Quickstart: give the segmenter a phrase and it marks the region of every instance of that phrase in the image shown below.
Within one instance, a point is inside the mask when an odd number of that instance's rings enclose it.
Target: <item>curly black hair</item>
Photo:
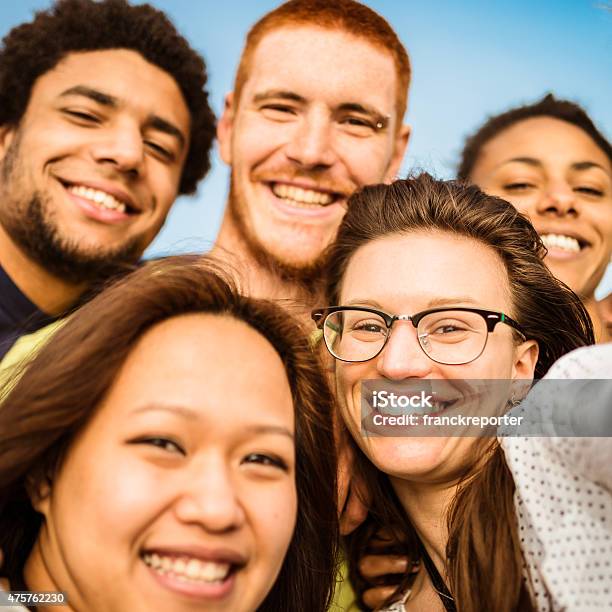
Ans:
[[[198,182],[210,168],[210,153],[215,133],[216,121],[208,100],[206,67],[202,58],[177,31],[166,15],[148,4],[133,6],[125,0],[57,0],[49,10],[37,12],[33,21],[13,28],[5,37],[0,48],[0,125],[18,125],[27,107],[33,85],[40,76],[52,69],[70,52],[124,48],[138,52],[148,61],[171,75],[179,86],[191,114],[190,146],[181,178],[179,192],[186,195],[195,192]]]

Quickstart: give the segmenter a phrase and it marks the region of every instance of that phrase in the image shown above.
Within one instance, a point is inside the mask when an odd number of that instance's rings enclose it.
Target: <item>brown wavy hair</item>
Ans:
[[[23,567],[37,538],[43,519],[32,507],[28,492],[44,481],[52,483],[75,437],[87,424],[110,387],[138,339],[155,325],[170,318],[189,313],[208,313],[231,316],[244,322],[264,336],[277,352],[283,362],[293,397],[296,428],[296,481],[298,508],[296,527],[277,580],[259,610],[267,612],[290,610],[323,612],[327,609],[335,576],[335,558],[337,538],[336,480],[336,459],[332,427],[333,397],[307,339],[296,322],[278,306],[268,301],[241,296],[231,280],[212,261],[193,256],[177,256],[150,263],[111,286],[74,314],[24,369],[21,377],[7,395],[0,409],[0,549],[4,554],[4,562],[0,570],[12,582],[23,584]]]
[[[369,186],[352,196],[336,240],[328,252],[326,298],[329,305],[338,304],[345,271],[355,252],[369,242],[393,234],[405,234],[417,231],[439,231],[471,238],[493,249],[504,263],[511,293],[513,316],[521,325],[527,338],[538,341],[540,350],[535,372],[536,378],[542,377],[558,357],[576,348],[594,343],[591,321],[579,298],[565,285],[554,277],[542,261],[545,249],[537,233],[527,218],[506,201],[460,182],[437,180],[426,173],[386,185]],[[522,574],[523,562],[513,501],[514,483],[500,447],[496,441],[479,450],[483,454],[474,461],[479,467],[466,474],[447,513],[449,537],[446,552],[448,585],[458,610],[465,612],[493,611],[497,612],[530,611],[534,609]],[[351,579],[359,592],[368,587],[359,573],[358,563],[368,548],[372,536],[380,526],[392,527],[399,541],[405,541],[404,554],[415,561],[421,557],[420,542],[387,477],[375,468],[360,450],[356,450],[359,470],[369,486],[372,500],[368,520],[346,539]],[[395,594],[404,589],[409,581],[408,576]]]

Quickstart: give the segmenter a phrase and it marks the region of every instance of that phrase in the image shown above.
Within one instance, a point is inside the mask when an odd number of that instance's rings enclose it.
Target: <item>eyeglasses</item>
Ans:
[[[326,347],[335,358],[347,362],[364,362],[372,359],[381,353],[389,338],[393,324],[397,321],[410,321],[416,329],[419,345],[429,358],[440,364],[455,365],[470,363],[479,357],[485,349],[489,333],[493,332],[498,323],[509,325],[526,338],[519,324],[504,313],[467,307],[429,309],[412,315],[393,315],[366,307],[353,307],[336,306],[313,310],[311,315],[318,328],[322,330]]]

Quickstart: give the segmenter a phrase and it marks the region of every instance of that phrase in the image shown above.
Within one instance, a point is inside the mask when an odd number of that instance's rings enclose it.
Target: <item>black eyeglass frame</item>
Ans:
[[[428,358],[437,363],[445,365],[463,365],[473,362],[484,352],[488,339],[488,333],[492,333],[498,323],[504,323],[515,329],[526,341],[527,337],[519,323],[504,313],[490,310],[468,307],[440,307],[429,309],[410,315],[401,314],[393,315],[373,308],[358,306],[333,306],[325,308],[319,308],[311,311],[311,317],[319,330],[323,330],[323,338],[327,349],[334,358],[347,363],[362,363],[375,358],[380,354],[387,344],[390,334],[388,334],[379,350],[371,358],[360,360],[349,360],[338,357],[333,353],[327,342],[324,331],[324,325],[329,315],[344,311],[357,311],[370,313],[378,316],[383,319],[390,332],[394,321],[410,321],[417,332],[420,321],[427,315],[439,312],[453,311],[470,312],[480,315],[485,321],[487,328],[487,338],[480,353],[468,361],[458,364],[447,364],[432,358],[426,351],[419,339],[419,345]]]

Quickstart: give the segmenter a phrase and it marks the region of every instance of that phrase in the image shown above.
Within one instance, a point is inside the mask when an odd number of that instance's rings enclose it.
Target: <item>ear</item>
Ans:
[[[231,165],[231,144],[235,111],[234,104],[234,93],[231,92],[226,95],[224,103],[224,109],[217,127],[217,135],[220,155],[222,159],[227,165]]]
[[[389,183],[396,179],[398,173],[406,151],[411,131],[411,127],[405,124],[401,125],[394,138],[393,151],[392,155],[384,180]]]
[[[512,369],[512,379],[533,379],[539,353],[539,346],[535,340],[527,340],[516,347],[514,361]]]
[[[14,138],[16,133],[16,129],[14,126],[6,125],[2,125],[0,128],[0,162],[3,160]]]
[[[46,517],[48,513],[50,502],[51,484],[48,479],[43,479],[42,481],[36,482],[33,478],[29,477],[26,482],[26,489],[32,505],[34,509],[42,514]]]

